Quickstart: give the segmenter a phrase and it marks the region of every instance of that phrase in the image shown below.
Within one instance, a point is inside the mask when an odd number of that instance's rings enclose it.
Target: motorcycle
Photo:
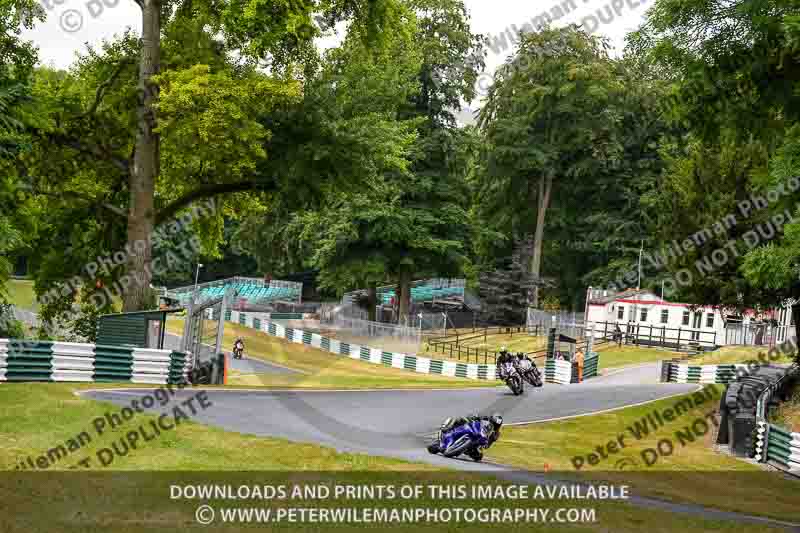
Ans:
[[[233,355],[234,359],[242,359],[243,353],[243,347],[242,345],[238,343],[234,345],[233,351]]]
[[[534,362],[527,359],[522,359],[518,364],[518,371],[524,380],[534,387],[542,387],[543,383],[539,369]]]
[[[515,364],[509,361],[510,362],[505,362],[500,365],[500,379],[504,381],[511,390],[514,395],[521,395],[524,391],[524,384],[523,379]]]
[[[427,448],[430,454],[441,453],[444,457],[453,458],[463,454],[468,456],[476,462],[480,462],[483,458],[482,449],[489,445],[489,436],[493,430],[491,423],[485,420],[476,420],[466,424],[446,430],[440,430],[435,439]]]

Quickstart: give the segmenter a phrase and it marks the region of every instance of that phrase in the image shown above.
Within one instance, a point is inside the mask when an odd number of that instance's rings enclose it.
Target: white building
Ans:
[[[633,289],[615,293],[599,289],[591,289],[587,295],[587,322],[594,323],[596,332],[610,334],[619,326],[624,333],[637,336],[640,342],[665,339],[682,344],[694,341],[704,345],[767,344],[786,342],[789,331],[794,336],[790,306],[761,313],[748,309],[741,315],[724,314],[718,306],[692,306],[682,303],[668,302],[650,291]],[[773,323],[770,319],[776,319],[778,323]]]

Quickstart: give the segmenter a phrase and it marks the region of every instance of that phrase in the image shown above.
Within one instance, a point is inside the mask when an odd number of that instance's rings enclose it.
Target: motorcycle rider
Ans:
[[[508,352],[506,347],[504,345],[500,350],[499,354],[496,359],[497,370],[496,374],[503,379],[503,364],[510,362],[515,363],[514,358],[511,353]]]
[[[241,337],[237,338],[234,344],[233,349],[234,356],[241,358],[242,355],[244,350],[244,345],[243,340]]]
[[[476,461],[480,461],[483,457],[482,450],[488,448],[496,442],[500,436],[500,431],[503,424],[503,417],[496,413],[489,416],[470,415],[465,417],[447,418],[442,424],[440,429],[442,433],[475,421],[482,421],[489,422],[490,431],[487,437],[489,443],[479,449],[473,450],[471,455]],[[438,453],[438,443],[434,443],[428,448],[431,453]]]
[[[517,362],[516,360],[517,367],[523,375],[537,377],[537,374],[539,374],[538,370],[535,364],[528,356],[528,355],[520,351],[517,355]]]

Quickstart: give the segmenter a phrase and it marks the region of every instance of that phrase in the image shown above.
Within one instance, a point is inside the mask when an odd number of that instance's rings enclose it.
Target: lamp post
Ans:
[[[194,286],[193,295],[193,296],[196,301],[196,295],[198,283],[199,275],[199,270],[204,266],[202,263],[198,263],[196,269],[196,273]]]
[[[638,273],[637,290],[640,290],[641,286],[641,268],[643,249],[643,241],[642,239],[638,260]]]

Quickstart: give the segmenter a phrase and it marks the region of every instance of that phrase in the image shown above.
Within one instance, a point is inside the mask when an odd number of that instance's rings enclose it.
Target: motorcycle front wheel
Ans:
[[[448,448],[442,452],[444,456],[448,458],[452,458],[456,457],[461,454],[472,444],[469,439],[465,438],[463,443],[462,443],[457,446]]]
[[[476,462],[481,462],[483,458],[483,454],[480,450],[474,449],[468,453],[469,457],[473,459]]]
[[[518,396],[522,394],[524,390],[524,385],[522,380],[519,376],[515,376],[510,378],[508,384],[514,394]]]

